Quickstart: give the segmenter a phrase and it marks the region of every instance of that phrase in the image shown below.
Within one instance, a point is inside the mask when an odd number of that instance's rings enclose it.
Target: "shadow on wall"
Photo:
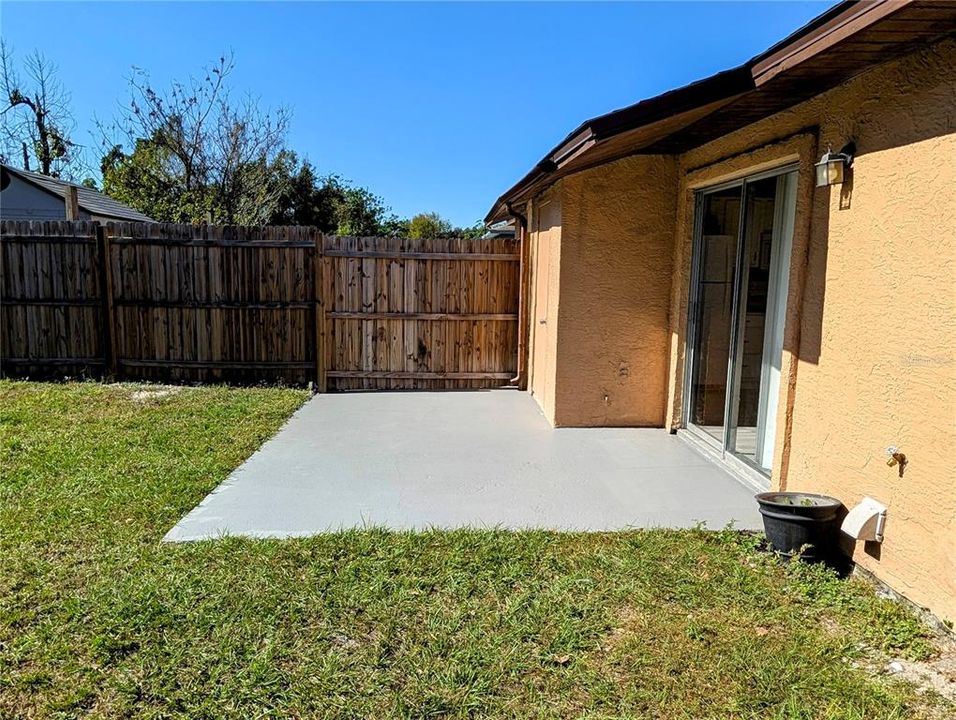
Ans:
[[[913,147],[953,133],[952,106],[952,85],[956,75],[956,40],[947,39],[901,61],[897,68],[876,70],[877,76],[866,74],[830,92],[828,102],[833,105],[822,122],[818,148],[821,153],[829,146],[836,150],[852,140],[856,144],[855,166],[868,155]],[[875,159],[862,165],[876,168],[875,173],[863,173],[851,167],[842,185],[814,189],[811,202],[811,222],[801,319],[800,348],[795,354],[801,361],[818,364],[820,359],[830,225],[831,219],[847,232],[847,241],[851,241],[854,222],[866,223],[866,217],[854,218],[852,212],[864,212],[856,206],[855,190],[864,190],[869,197],[887,186],[894,172],[915,178],[909,182],[918,183],[924,175],[918,165],[934,155],[923,152],[910,160],[912,167],[904,168]],[[890,72],[890,82],[878,75]]]
[[[823,314],[825,303],[828,254],[830,233],[829,229],[832,198],[834,193],[838,194],[837,211],[849,211],[852,206],[853,184],[853,169],[846,170],[844,181],[840,186],[814,187],[811,205],[811,222],[805,286],[805,295],[801,315],[800,351],[796,354],[801,361],[818,364],[821,352],[823,329]]]
[[[870,239],[857,233],[865,233],[866,215],[854,219],[853,212],[867,212],[854,207],[855,186],[861,185],[872,199],[874,187],[865,187],[872,184],[884,186],[893,178],[878,174],[862,175],[856,167],[849,167],[846,172],[844,182],[839,185],[814,188],[811,203],[811,219],[803,302],[801,309],[801,329],[799,341],[799,351],[794,353],[802,362],[819,363],[823,333],[823,315],[825,303],[831,218],[840,223],[847,243]],[[858,151],[854,159],[854,166],[866,155],[902,148],[951,134],[944,125],[938,125],[932,133],[926,126],[909,127],[907,133],[897,135],[895,143],[882,136],[875,142],[857,142]],[[892,222],[888,222],[887,232],[892,232]],[[853,230],[856,224],[860,225],[860,230]]]
[[[799,348],[786,348],[801,361],[818,364],[822,347],[823,319],[826,291],[827,264],[829,244],[829,211],[832,188],[813,188],[810,210],[811,214],[807,254],[807,261],[803,300],[800,315],[800,332],[798,336]]]
[[[852,206],[853,183],[854,175],[854,171],[852,166],[845,170],[844,175],[844,181],[839,188],[839,198],[838,211],[850,210]]]

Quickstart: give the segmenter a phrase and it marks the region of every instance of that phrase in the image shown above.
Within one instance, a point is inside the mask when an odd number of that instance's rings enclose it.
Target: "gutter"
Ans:
[[[514,210],[512,203],[509,201],[505,201],[505,208],[509,216],[515,219],[523,230],[527,232],[528,226],[528,222],[526,216]]]
[[[518,321],[518,343],[517,374],[509,380],[509,384],[521,386],[526,369],[527,342],[525,338],[525,330],[527,310],[527,301],[528,285],[526,275],[527,271],[526,248],[527,240],[528,220],[526,216],[514,209],[513,204],[509,201],[505,201],[505,210],[516,222],[516,234],[519,239],[519,268]]]

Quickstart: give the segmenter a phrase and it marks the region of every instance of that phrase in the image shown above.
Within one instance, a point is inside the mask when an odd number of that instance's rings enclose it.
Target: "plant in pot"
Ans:
[[[797,555],[808,561],[821,561],[837,556],[838,533],[842,503],[833,497],[809,493],[795,492],[764,492],[756,495],[767,538],[777,553],[787,558]]]

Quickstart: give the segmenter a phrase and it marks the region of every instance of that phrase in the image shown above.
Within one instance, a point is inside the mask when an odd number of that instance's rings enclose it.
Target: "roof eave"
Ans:
[[[709,104],[734,97],[754,88],[749,66],[742,65],[614,111],[591,119],[581,125],[539,161],[531,171],[500,196],[485,218],[486,225],[507,217],[507,203],[521,204],[523,195],[543,178],[555,172],[581,156],[598,143],[638,127]]]
[[[571,161],[576,160],[574,172],[585,165],[579,159],[592,147],[606,140],[647,125],[663,118],[671,117],[717,101],[761,89],[771,80],[877,23],[905,9],[921,7],[913,0],[876,0],[872,2],[845,0],[826,11],[743,65],[615,111],[590,119],[577,128],[537,164],[535,168],[499,198],[486,217],[486,223],[505,217],[506,205],[525,202],[530,191],[538,192],[548,184],[548,178]],[[641,145],[630,148],[629,155],[641,152]],[[614,157],[604,157],[600,164],[614,161]],[[648,144],[648,153],[655,150]],[[693,122],[702,122],[698,116]],[[657,152],[666,151],[658,146]]]
[[[908,8],[914,0],[893,0],[893,2],[843,2],[756,57],[751,62],[755,86],[760,87],[781,73],[826,50],[843,40],[877,22]]]

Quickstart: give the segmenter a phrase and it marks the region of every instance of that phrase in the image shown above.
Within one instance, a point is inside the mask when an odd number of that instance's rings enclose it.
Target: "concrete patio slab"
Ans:
[[[364,393],[318,395],[305,404],[276,435],[266,443],[166,535],[167,541],[187,541],[234,535],[261,537],[304,536],[343,528],[378,526],[399,529],[474,527],[537,528],[592,531],[647,527],[689,527],[701,522],[714,529],[732,522],[739,528],[754,529],[762,526],[750,491],[680,439],[661,429],[552,429],[529,394],[513,390],[492,391]]]

